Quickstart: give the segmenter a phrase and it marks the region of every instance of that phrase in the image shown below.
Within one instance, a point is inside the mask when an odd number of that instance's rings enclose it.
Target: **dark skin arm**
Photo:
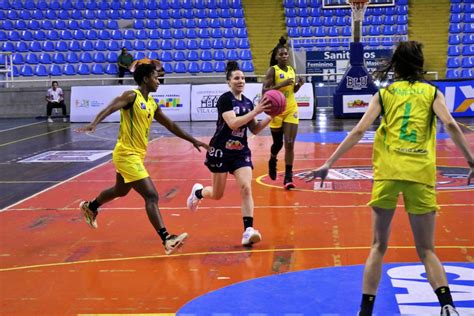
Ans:
[[[134,101],[136,97],[136,93],[133,91],[126,91],[120,96],[115,98],[108,106],[98,113],[96,117],[92,122],[85,126],[80,128],[76,129],[76,132],[94,132],[96,128],[97,124],[98,124],[104,119],[116,111],[126,106]]]
[[[159,106],[155,112],[154,119],[162,125],[168,130],[175,135],[179,137],[192,143],[195,148],[200,151],[200,147],[204,148],[209,151],[210,146],[194,138],[190,135],[182,130],[178,125],[167,117],[163,112]]]
[[[274,78],[275,76],[275,71],[273,67],[270,67],[267,72],[263,83],[263,93],[264,93],[269,90],[277,90],[283,87],[290,85],[294,85],[294,80],[292,79],[287,79],[279,84],[275,84]]]

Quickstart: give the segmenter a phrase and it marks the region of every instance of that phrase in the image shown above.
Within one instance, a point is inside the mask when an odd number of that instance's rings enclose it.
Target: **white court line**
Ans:
[[[54,185],[34,194],[30,196],[12,204],[2,209],[0,209],[0,213],[6,211],[11,208],[12,208],[17,205],[24,202],[45,192],[74,179],[88,172],[98,168],[112,161],[111,159],[108,160],[98,165],[84,171],[74,176],[64,180]],[[159,137],[154,139],[152,139],[149,143],[149,144],[153,142],[162,138],[162,136]]]
[[[2,132],[5,132],[21,128],[34,125],[44,123],[47,121],[41,121],[39,122],[38,122],[22,125],[15,127],[3,130],[0,130],[0,134]]]

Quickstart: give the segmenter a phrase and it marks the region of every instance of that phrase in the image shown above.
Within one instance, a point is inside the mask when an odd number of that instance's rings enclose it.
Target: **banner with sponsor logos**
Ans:
[[[306,51],[306,74],[327,74],[327,76],[312,76],[313,82],[325,82],[327,81],[338,82],[342,79],[342,75],[336,76],[330,74],[339,73],[344,73],[348,65],[350,54],[349,50],[325,51]],[[390,57],[392,53],[392,49],[372,49],[364,48],[364,59],[366,67],[370,74],[381,65],[382,61]]]
[[[221,95],[229,90],[229,86],[226,84],[210,84],[206,85],[193,85],[191,91],[191,121],[217,121],[217,102],[220,96]],[[313,86],[308,83],[303,85],[295,96],[298,104],[299,115],[300,119],[311,119],[314,111],[314,103]],[[255,104],[261,99],[262,83],[250,83],[245,86],[244,95],[251,100]],[[266,115],[265,114],[261,114],[256,118],[261,119]]]
[[[125,91],[138,88],[135,86],[80,86],[71,88],[71,103],[70,118],[71,122],[89,122],[116,97],[120,95]],[[180,85],[164,85],[160,86],[157,92],[151,94],[164,113],[171,119],[175,121],[190,121],[190,94],[191,86],[188,84],[182,84]],[[103,120],[106,122],[120,122],[120,113],[118,110]]]
[[[463,81],[437,81],[433,82],[438,88],[445,96],[447,106],[453,116],[457,117],[468,116],[474,116],[474,80],[465,80]]]

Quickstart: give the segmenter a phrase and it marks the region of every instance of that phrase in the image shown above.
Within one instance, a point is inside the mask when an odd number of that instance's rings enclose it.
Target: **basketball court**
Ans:
[[[367,133],[364,142],[340,160],[323,190],[319,190],[319,182],[311,183],[297,180],[297,189],[289,192],[282,189],[282,176],[272,182],[267,176],[267,162],[271,140],[268,130],[250,140],[254,165],[255,227],[262,232],[263,241],[250,249],[240,246],[242,230],[239,193],[232,176],[228,181],[225,196],[221,201],[203,201],[196,213],[189,212],[184,204],[194,182],[210,184],[210,174],[203,164],[204,154],[196,151],[190,144],[171,136],[159,125],[153,125],[151,142],[145,164],[160,194],[160,208],[169,231],[173,233],[188,232],[190,236],[185,245],[175,254],[167,256],[146,215],[142,200],[135,192],[101,207],[97,231],[87,227],[77,207],[81,199],[92,199],[103,189],[113,184],[116,173],[107,153],[113,149],[118,123],[101,124],[95,134],[78,134],[71,131],[80,124],[29,122],[1,121],[0,135],[2,203],[0,237],[0,290],[2,315],[345,315],[356,314],[359,303],[363,263],[368,253],[371,239],[370,208],[365,205],[370,197],[372,132]],[[461,314],[474,313],[473,282],[473,186],[465,186],[467,170],[464,159],[441,129],[438,135],[438,202],[441,206],[436,233],[437,253],[446,265],[453,295]],[[430,288],[415,251],[406,214],[400,206],[394,221],[392,236],[376,307],[377,315],[407,314],[422,315],[440,313],[437,300]],[[322,110],[315,121],[302,121],[296,145],[295,170],[299,173],[316,167],[328,157],[356,120],[337,120]],[[179,124],[200,139],[208,142],[214,128],[214,122]],[[463,119],[464,129],[471,144],[474,140],[472,119]]]

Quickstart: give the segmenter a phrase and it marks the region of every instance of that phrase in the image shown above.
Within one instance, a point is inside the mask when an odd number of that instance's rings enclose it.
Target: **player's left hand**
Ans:
[[[298,77],[298,81],[297,84],[301,87],[303,84],[304,86],[305,81],[302,77]]]
[[[207,150],[205,151],[209,151],[210,150],[210,146],[209,145],[198,140],[194,140],[193,142],[193,146],[200,152],[201,152],[200,146],[201,147],[205,149]]]
[[[329,166],[325,165],[311,171],[306,172],[301,175],[305,180],[307,182],[309,182],[317,178],[321,178],[321,182],[320,187],[322,187],[325,179],[326,179],[327,176],[329,171]]]
[[[96,129],[96,126],[92,124],[89,124],[82,127],[78,127],[80,128],[75,129],[75,132],[83,133],[85,132],[89,132],[94,133]]]

